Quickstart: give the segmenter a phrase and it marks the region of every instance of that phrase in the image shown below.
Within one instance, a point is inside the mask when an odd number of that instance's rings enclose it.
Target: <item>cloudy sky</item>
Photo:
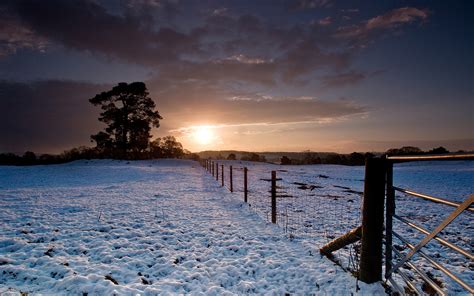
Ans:
[[[389,148],[411,144],[426,149],[441,145],[451,150],[474,149],[474,14],[472,1],[373,1],[287,0],[244,1],[124,0],[44,1],[1,0],[0,8],[0,152],[10,151],[22,153],[27,150],[55,153],[80,145],[92,145],[88,137],[103,127],[97,120],[99,110],[89,103],[88,99],[120,82],[145,81],[162,117],[161,127],[153,132],[155,137],[173,134],[191,151],[214,149],[233,149],[259,151],[384,151]]]

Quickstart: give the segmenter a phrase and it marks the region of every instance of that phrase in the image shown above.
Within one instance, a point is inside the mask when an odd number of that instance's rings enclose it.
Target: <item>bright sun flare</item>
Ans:
[[[208,127],[204,126],[199,126],[194,129],[193,134],[194,140],[198,143],[202,145],[205,145],[210,143],[214,136],[212,129]]]

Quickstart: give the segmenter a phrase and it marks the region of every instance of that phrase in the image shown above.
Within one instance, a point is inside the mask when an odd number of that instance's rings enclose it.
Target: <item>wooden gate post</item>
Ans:
[[[392,250],[393,220],[393,216],[395,213],[395,191],[393,187],[393,162],[387,160],[386,193],[385,228],[385,278],[388,279],[390,275],[389,273],[392,268]]]
[[[222,178],[221,182],[221,186],[224,187],[224,165],[221,165],[221,180]]]
[[[244,202],[247,203],[248,201],[248,182],[247,175],[248,171],[247,167],[244,167]]]
[[[271,174],[271,217],[272,223],[276,224],[276,171],[272,171]]]
[[[373,283],[382,280],[382,243],[384,215],[385,183],[386,179],[386,160],[381,158],[368,158],[366,161],[365,172],[364,195],[362,209],[362,235],[361,242],[360,271],[359,276],[360,280],[366,283]]]
[[[216,173],[215,178],[216,176],[216,181],[218,181],[219,175],[219,166],[217,162],[215,166],[216,168]]]
[[[233,192],[233,172],[232,167],[231,165],[229,169],[230,185],[230,192]]]

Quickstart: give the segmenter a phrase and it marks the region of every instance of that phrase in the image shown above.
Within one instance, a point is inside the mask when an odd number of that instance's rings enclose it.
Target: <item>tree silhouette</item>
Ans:
[[[286,156],[282,156],[281,159],[281,165],[290,165],[291,163],[291,159]]]
[[[165,136],[165,137],[161,139],[161,149],[164,157],[173,158],[181,158],[184,154],[184,150],[182,144],[176,140],[176,138],[172,136]]]
[[[134,82],[129,84],[125,83],[120,83],[109,91],[98,94],[93,98],[89,100],[94,106],[100,106],[103,111],[100,114],[99,121],[104,122],[107,126],[105,130],[91,136],[91,140],[96,142],[98,149],[105,153],[112,153],[112,155],[125,158],[130,157],[130,151],[135,156],[149,147],[150,133],[152,127],[159,127],[159,120],[163,119],[155,108],[155,104],[149,96],[146,86],[143,82]]]
[[[440,147],[434,148],[428,151],[427,154],[445,154],[450,152],[445,148],[441,146]]]
[[[386,154],[390,156],[403,155],[416,155],[423,154],[423,152],[420,148],[411,146],[405,146],[401,148],[394,148],[387,150]]]

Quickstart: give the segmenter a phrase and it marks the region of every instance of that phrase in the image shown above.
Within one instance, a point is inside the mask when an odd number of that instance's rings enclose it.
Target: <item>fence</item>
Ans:
[[[463,155],[400,157],[389,157],[385,159],[369,159],[366,164],[364,179],[355,179],[349,176],[331,179],[327,175],[307,176],[304,171],[289,174],[286,170],[269,169],[268,165],[260,166],[229,161],[218,161],[205,160],[201,163],[221,184],[236,194],[242,194],[243,200],[257,213],[263,218],[282,227],[289,237],[320,248],[322,253],[329,256],[347,270],[354,272],[363,281],[369,283],[382,280],[382,273],[384,268],[386,284],[393,290],[401,294],[406,292],[418,294],[427,293],[446,294],[445,290],[463,292],[452,285],[458,284],[465,292],[474,293],[468,281],[455,274],[428,254],[426,250],[440,252],[429,243],[434,240],[443,247],[468,258],[470,262],[455,259],[468,269],[472,268],[473,254],[466,250],[472,248],[472,240],[463,246],[457,246],[439,235],[454,219],[462,214],[471,215],[473,210],[470,206],[474,199],[473,195],[462,203],[454,202],[401,188],[393,185],[393,164],[400,162],[430,160],[447,160],[474,159],[474,155]],[[456,210],[438,225],[431,225],[435,230],[431,232],[400,214],[395,212],[396,199],[405,210],[416,203],[412,200],[404,200],[405,194],[445,206],[456,207]],[[407,225],[411,230],[399,230],[398,224]],[[420,243],[413,245],[407,237],[414,239],[420,239]],[[471,216],[464,218],[466,225],[470,225]],[[418,238],[413,230],[427,236]],[[427,268],[427,262],[434,267]],[[439,273],[446,275],[440,278]],[[363,185],[363,193],[359,187]]]
[[[295,174],[283,169],[279,166],[268,164],[259,164],[248,162],[217,160],[203,160],[202,164],[216,181],[217,167],[219,172],[217,181],[219,185],[225,187],[232,192],[248,205],[251,210],[258,214],[261,218],[282,228],[290,239],[299,241],[307,246],[312,251],[315,246],[320,247],[357,226],[361,223],[360,215],[362,191],[359,187],[363,185],[362,179],[347,178],[329,179],[324,175],[313,176],[312,172],[306,172]],[[332,258],[345,269],[354,272],[358,272],[358,256],[360,244],[356,243],[339,250]],[[353,185],[354,181],[359,185],[356,189]]]
[[[411,293],[419,294],[423,293],[445,295],[447,286],[450,292],[467,292],[474,294],[473,287],[452,270],[459,269],[463,264],[467,262],[467,270],[472,269],[473,253],[458,245],[463,242],[457,238],[457,245],[445,239],[441,235],[446,228],[462,215],[468,215],[464,218],[469,226],[474,210],[471,206],[474,201],[474,194],[470,196],[460,203],[398,187],[393,185],[393,165],[398,162],[421,161],[437,161],[474,159],[474,155],[470,154],[458,155],[387,157],[387,180],[385,236],[385,277],[390,283],[393,289],[404,295],[405,289],[401,287],[400,283],[406,284]],[[445,207],[438,209],[440,213],[449,213],[448,216],[432,224],[433,230],[429,231],[415,221],[396,211],[397,201],[403,196],[411,197],[425,201],[423,207],[432,207],[434,202]],[[448,256],[439,256],[440,252],[446,254],[450,252],[460,254],[460,258],[454,257],[456,262],[450,262],[451,268],[446,268],[441,261]],[[448,207],[455,207],[454,211],[448,212]],[[409,235],[412,240],[418,240],[418,243],[410,242]],[[398,227],[394,229],[395,219]],[[467,244],[467,247],[472,249],[472,245]],[[462,257],[467,258],[470,262],[462,259]],[[429,243],[432,243],[429,249],[427,248]],[[461,266],[455,267],[453,263]],[[435,259],[432,254],[437,254]],[[410,200],[410,204],[415,203]],[[400,232],[404,231],[405,235]]]

